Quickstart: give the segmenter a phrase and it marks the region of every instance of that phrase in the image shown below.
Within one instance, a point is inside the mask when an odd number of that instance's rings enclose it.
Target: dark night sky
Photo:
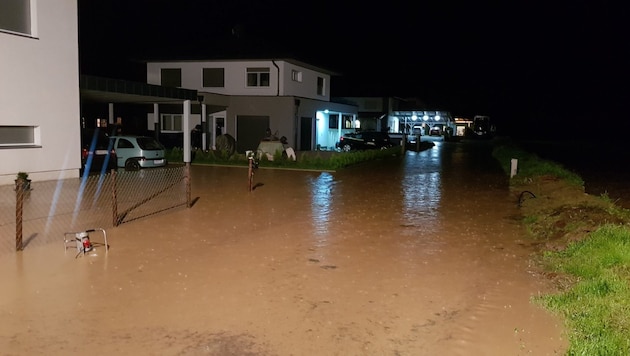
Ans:
[[[630,129],[619,114],[628,98],[627,81],[629,52],[628,29],[624,23],[630,14],[626,5],[617,5],[605,0],[579,1],[386,1],[378,3],[324,0],[308,2],[291,1],[113,0],[105,1],[79,0],[80,73],[125,79],[145,81],[144,59],[192,59],[242,57],[258,57],[293,58],[339,72],[343,75],[332,79],[332,96],[384,96],[419,97],[431,107],[448,110],[457,115],[491,114],[507,130],[537,131],[543,127],[552,129],[578,118],[581,125],[572,125],[574,133],[582,132],[587,119],[595,119],[596,125],[619,120]]]

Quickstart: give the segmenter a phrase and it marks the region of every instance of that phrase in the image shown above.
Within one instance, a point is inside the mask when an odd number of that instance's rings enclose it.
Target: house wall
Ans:
[[[0,31],[0,126],[37,126],[35,144],[27,148],[0,147],[0,184],[12,184],[18,171],[28,172],[32,181],[72,177],[79,176],[80,160],[80,112],[78,44],[77,0],[48,0],[34,2],[36,18],[32,20],[37,29],[33,36],[23,36]]]
[[[149,84],[161,85],[161,68],[181,68],[181,84],[183,88],[198,90],[202,94],[202,92],[235,96],[243,95],[248,96],[296,96],[326,101],[330,101],[330,75],[286,61],[258,60],[260,61],[191,61],[169,62],[147,62],[147,80]],[[247,69],[252,67],[264,67],[270,69],[270,87],[247,87],[246,75]],[[203,68],[224,68],[224,87],[203,87]],[[324,81],[324,95],[317,95],[317,77],[322,77]],[[294,81],[291,74],[294,70],[301,73],[301,81]]]

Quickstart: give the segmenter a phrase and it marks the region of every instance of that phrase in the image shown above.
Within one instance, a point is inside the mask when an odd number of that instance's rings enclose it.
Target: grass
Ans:
[[[557,293],[535,297],[533,301],[564,317],[566,324],[569,342],[568,355],[630,355],[630,230],[628,226],[630,212],[615,205],[607,196],[586,199],[581,189],[562,190],[562,194],[576,194],[577,198],[553,194],[526,201],[528,208],[522,221],[533,238],[548,241],[540,257],[541,263],[551,276],[555,276],[559,286]],[[518,174],[509,181],[512,189],[533,189],[542,176],[553,178],[553,192],[558,192],[560,185],[584,187],[582,179],[574,173],[567,171],[560,165],[544,160],[510,145],[495,147],[493,153],[508,174],[510,170],[509,163],[512,157],[519,159]]]
[[[509,144],[504,144],[495,148],[493,152],[494,157],[499,160],[504,171],[508,174],[510,174],[511,159],[518,159],[518,170],[516,176],[511,179],[511,184],[516,184],[523,183],[536,177],[549,176],[553,176],[563,180],[574,186],[583,186],[584,182],[580,176],[566,169],[561,165],[554,162],[541,159],[536,155],[532,153],[524,151],[516,146]]]
[[[626,227],[614,225],[605,225],[590,235],[588,239],[571,244],[563,251],[545,253],[544,261],[548,269],[569,276],[571,283],[570,287],[560,293],[535,298],[537,302],[562,315],[565,319],[570,330],[569,335],[570,346],[567,355],[630,355],[630,231]]]
[[[271,167],[293,169],[322,170],[327,170],[334,171],[351,165],[378,159],[383,159],[403,154],[401,148],[397,146],[386,150],[371,150],[347,152],[323,152],[319,151],[305,152],[300,155],[298,160],[294,161],[283,156],[281,152],[276,152],[273,156],[273,160],[268,159],[264,154],[259,161],[259,167]],[[246,166],[249,164],[248,159],[245,154],[236,153],[231,155],[227,152],[217,151],[196,151],[192,158],[192,164],[206,164],[223,165]],[[178,148],[167,150],[166,158],[169,162],[178,163],[183,163],[183,151]]]

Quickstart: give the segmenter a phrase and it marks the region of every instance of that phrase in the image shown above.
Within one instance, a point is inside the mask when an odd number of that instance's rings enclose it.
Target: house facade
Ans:
[[[23,1],[0,1],[0,184],[13,184],[17,172],[29,172],[29,179],[44,180],[78,176],[80,165],[80,136],[79,125],[80,115],[77,0],[59,0],[49,1],[23,0]]]
[[[189,127],[200,125],[204,134],[203,148],[214,148],[217,135],[228,134],[237,140],[237,151],[255,150],[268,129],[278,138],[285,137],[289,145],[299,150],[333,149],[340,136],[357,128],[357,105],[330,101],[330,88],[331,72],[292,59],[258,59],[252,60],[163,61],[147,62],[147,84],[197,90],[199,97],[197,108],[190,117]],[[147,129],[158,128],[162,135],[183,133],[182,115],[176,109],[161,105],[147,115]]]

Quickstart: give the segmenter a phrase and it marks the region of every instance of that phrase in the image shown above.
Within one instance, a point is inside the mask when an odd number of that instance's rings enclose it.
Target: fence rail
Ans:
[[[143,218],[180,206],[190,206],[190,166],[177,166],[176,167],[158,168],[135,171],[113,171],[106,174],[53,181],[31,182],[29,190],[21,184],[0,186],[0,254],[62,239],[65,231],[83,231],[94,228],[109,228],[135,220]]]

